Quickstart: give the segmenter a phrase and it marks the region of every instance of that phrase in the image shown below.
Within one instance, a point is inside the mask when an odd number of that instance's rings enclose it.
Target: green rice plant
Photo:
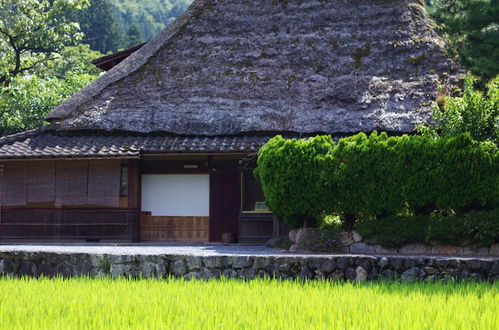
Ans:
[[[222,279],[210,281],[159,280],[99,279],[80,278],[76,279],[17,279],[5,278],[0,280],[0,328],[7,329],[349,329],[499,329],[499,285],[486,283],[411,283],[381,282],[360,284],[324,281],[282,281],[267,279],[244,281]]]

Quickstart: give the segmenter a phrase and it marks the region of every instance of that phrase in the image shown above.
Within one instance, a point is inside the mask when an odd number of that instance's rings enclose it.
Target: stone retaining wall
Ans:
[[[403,246],[399,248],[389,248],[378,244],[376,237],[371,237],[365,238],[355,231],[346,231],[338,233],[338,252],[356,254],[391,254],[414,255],[432,255],[469,256],[484,256],[499,257],[499,242],[486,247],[475,247],[471,244],[463,246],[451,245],[429,245],[417,243],[409,244]],[[293,230],[289,233],[289,237],[293,245],[289,248],[291,252],[306,252],[313,251],[314,242],[313,238],[321,230],[313,228],[302,228]]]
[[[48,277],[57,276],[69,277],[80,276],[100,277],[105,276],[117,277],[124,276],[149,278],[174,276],[175,277],[212,279],[221,277],[248,279],[267,276],[285,279],[321,279],[361,281],[399,278],[403,280],[462,280],[466,279],[495,281],[499,279],[499,258],[457,258],[394,256],[366,256],[356,255],[313,257],[305,256],[202,256],[166,255],[117,255],[71,254],[12,252],[0,253],[0,276],[26,276],[33,277],[44,276]]]

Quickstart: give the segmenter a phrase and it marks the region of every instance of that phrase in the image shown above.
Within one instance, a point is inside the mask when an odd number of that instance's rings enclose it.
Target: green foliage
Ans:
[[[438,25],[443,35],[447,40],[450,53],[458,55],[461,61],[471,72],[484,78],[487,80],[499,74],[499,1],[493,0],[433,0],[432,5],[428,8],[430,14]]]
[[[496,145],[489,142],[476,142],[467,134],[437,139],[419,136],[388,137],[385,133],[379,134],[375,132],[368,137],[362,133],[341,140],[336,144],[328,137],[323,136],[302,140],[286,140],[279,136],[272,139],[260,150],[256,175],[261,184],[267,203],[276,216],[293,227],[301,226],[303,219],[321,219],[325,213],[340,215],[344,224],[351,225],[352,220],[366,218],[380,218],[402,214],[428,215],[437,210],[452,209],[457,212],[466,212],[485,209],[497,206],[499,201],[499,153]]]
[[[102,53],[115,52],[124,47],[126,37],[124,34],[124,28],[116,16],[114,8],[109,2],[108,0],[90,0],[90,5],[85,11],[77,12],[73,12],[74,19],[80,24],[81,30],[84,34],[83,43],[90,45],[91,49]]]
[[[85,35],[83,42],[90,45],[92,49],[102,53],[115,52],[118,50],[131,47],[152,39],[170,23],[176,18],[182,14],[193,0],[150,0],[146,1],[124,0],[90,0],[91,4],[87,10],[75,14],[74,18],[80,25],[82,31]]]
[[[453,136],[465,133],[469,133],[476,141],[484,141],[488,140],[493,141],[497,144],[499,143],[499,74],[486,85],[485,91],[479,90],[473,87],[477,80],[469,74],[465,80],[465,88],[462,96],[458,97],[446,97],[444,100],[444,106],[441,110],[435,103],[433,107],[435,123],[430,127],[418,127],[419,132],[427,136],[435,136],[440,135],[449,136]]]
[[[24,78],[20,77],[13,80],[8,88],[0,89],[0,136],[14,133],[29,129],[40,127],[44,125],[44,118],[48,112],[58,105],[66,98],[70,96],[93,80],[96,75],[67,73],[65,78],[50,77],[46,78],[40,78],[36,76],[32,76]]]
[[[429,216],[412,216],[406,217],[391,216],[377,219],[361,220],[356,223],[356,229],[362,236],[366,237],[377,236],[377,243],[386,247],[400,247],[406,244],[413,243],[422,243],[426,241]]]
[[[259,152],[258,167],[255,171],[255,175],[261,183],[268,205],[279,218],[285,220],[293,229],[306,223],[310,226],[321,217],[322,205],[326,202],[324,199],[325,195],[322,190],[324,176],[323,171],[325,158],[330,146],[333,142],[330,137],[319,137],[308,140],[285,140],[280,135],[269,141]]]
[[[377,219],[363,219],[356,224],[356,228],[359,233],[366,237],[376,236],[379,244],[388,247],[400,247],[406,244],[415,243],[435,244],[433,243],[459,245],[470,242],[477,246],[488,246],[493,243],[499,242],[499,208],[491,211],[475,211],[467,213],[444,215],[446,214],[435,214],[428,216],[393,216]]]
[[[81,10],[88,4],[87,0],[55,0],[51,1],[45,0],[2,0],[0,4],[0,83],[7,86],[12,79],[23,73],[30,72],[42,63],[49,60],[66,46],[71,45],[78,41],[81,37],[78,24],[70,20],[67,15],[67,11]]]
[[[97,76],[103,72],[100,69],[93,65],[92,61],[103,56],[100,52],[91,50],[89,45],[85,44],[77,44],[79,45],[64,47],[59,53],[55,54],[51,60],[46,62],[34,71],[35,74],[42,77],[50,77],[65,78],[69,75],[77,75],[79,74]]]
[[[136,24],[132,24],[128,30],[127,37],[128,35],[128,40],[126,45],[124,47],[129,48],[137,45],[141,43],[142,41],[140,30],[138,25]]]
[[[118,21],[128,30],[131,25],[137,24],[140,28],[142,40],[146,41],[151,39],[155,36],[177,17],[181,15],[192,2],[192,0],[150,0],[146,1],[124,0],[108,0],[114,9]],[[125,44],[130,43],[127,37]]]

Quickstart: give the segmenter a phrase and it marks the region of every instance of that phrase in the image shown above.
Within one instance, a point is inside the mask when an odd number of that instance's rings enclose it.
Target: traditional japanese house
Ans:
[[[307,0],[196,0],[186,12],[159,35],[48,114],[46,127],[0,138],[0,162],[2,166],[0,240],[174,241],[191,242],[221,241],[223,236],[239,242],[253,242],[269,239],[278,229],[247,161],[243,167],[240,161],[255,153],[271,137],[277,134],[300,137],[321,134],[340,136],[376,130],[398,134],[413,131],[416,124],[428,122],[432,117],[430,103],[457,81],[458,69],[443,55],[443,44],[435,33],[420,0]]]

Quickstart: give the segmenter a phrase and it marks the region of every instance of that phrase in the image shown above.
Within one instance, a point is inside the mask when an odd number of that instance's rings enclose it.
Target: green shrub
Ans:
[[[475,88],[477,81],[473,76],[468,75],[465,80],[465,88],[461,96],[455,97],[446,96],[440,99],[440,106],[433,103],[434,123],[432,127],[422,126],[417,128],[423,135],[432,136],[440,135],[445,136],[455,136],[465,133],[469,133],[476,141],[492,141],[499,144],[499,75],[490,81],[485,87],[485,91]]]
[[[322,180],[326,178],[323,172],[325,156],[329,151],[330,146],[334,144],[330,137],[319,137],[308,140],[287,140],[278,135],[269,141],[260,151],[258,161],[258,166],[254,174],[262,184],[267,204],[277,217],[284,220],[292,229],[302,226],[306,221],[309,226],[314,224],[319,219],[326,203],[324,188],[325,184]]]
[[[308,225],[318,221],[326,214],[340,215],[344,224],[351,226],[355,219],[370,218],[383,218],[400,215],[429,215],[435,211],[451,209],[458,213],[491,209],[497,207],[499,200],[499,156],[497,145],[491,142],[476,142],[467,134],[436,139],[420,136],[389,137],[384,133],[378,134],[374,132],[369,137],[362,133],[340,140],[336,145],[329,136],[321,136],[304,140],[295,139],[287,140],[279,136],[272,139],[260,150],[255,175],[260,182],[269,206],[276,216],[293,227],[301,226],[306,220]]]
[[[410,243],[443,244],[459,245],[471,242],[475,246],[487,246],[499,241],[499,208],[491,211],[478,211],[462,214],[452,214],[448,215],[440,214],[435,214],[428,216],[394,216],[378,219],[359,220],[356,225],[356,229],[362,236],[367,237],[376,236],[378,244],[388,247],[398,247]]]
[[[361,220],[357,222],[356,227],[357,230],[362,236],[367,237],[376,236],[378,244],[387,247],[399,247],[406,244],[426,242],[426,236],[427,236],[429,217],[425,216],[414,216],[406,217],[391,216],[379,219]]]

